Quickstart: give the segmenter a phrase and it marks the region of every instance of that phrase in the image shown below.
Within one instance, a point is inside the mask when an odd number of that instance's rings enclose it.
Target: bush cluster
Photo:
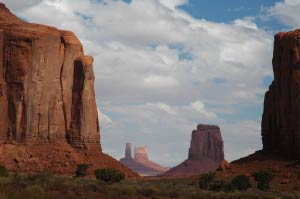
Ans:
[[[257,183],[257,188],[261,190],[268,190],[270,187],[270,185],[269,185],[271,181],[275,176],[274,174],[269,171],[263,170],[260,171],[253,174],[254,178]]]
[[[87,171],[89,167],[87,164],[79,164],[77,167],[76,173],[76,177],[82,177],[87,176]]]
[[[227,192],[231,192],[237,189],[238,190],[247,190],[251,185],[250,186],[250,181],[248,177],[244,175],[240,175],[233,178],[231,181],[227,182],[223,180],[215,180],[215,173],[209,172],[211,173],[202,174],[199,179],[199,185],[200,189],[204,190],[221,191]]]
[[[8,177],[9,175],[9,173],[7,169],[4,165],[0,165],[0,177]]]
[[[240,175],[235,177],[234,177],[231,182],[232,182],[233,185],[236,189],[241,190],[246,190],[251,187],[250,182],[249,177],[248,177],[244,175]]]
[[[219,191],[230,192],[237,190],[244,191],[251,187],[250,180],[248,176],[244,175],[239,175],[234,177],[231,181],[227,182],[223,180],[215,180],[215,173],[211,172],[210,173],[206,173],[201,175],[199,179],[199,185],[200,189],[205,190]],[[275,176],[272,172],[265,170],[261,170],[261,171],[254,173],[253,176],[257,184],[256,185],[257,189],[264,190],[268,190],[270,187],[270,183]]]
[[[202,174],[199,179],[199,185],[200,189],[207,190],[208,190],[208,189],[210,185],[213,181],[215,177],[215,173],[214,172],[210,172],[208,173]]]
[[[125,175],[121,172],[115,169],[109,168],[105,168],[103,169],[99,169],[95,170],[95,173],[96,179],[103,181],[110,184],[122,181],[125,177]]]

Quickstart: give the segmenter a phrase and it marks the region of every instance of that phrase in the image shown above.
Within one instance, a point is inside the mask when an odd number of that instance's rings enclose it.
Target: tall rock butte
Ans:
[[[101,152],[100,133],[95,98],[93,64],[93,58],[84,55],[83,48],[80,42],[72,32],[59,30],[55,28],[42,25],[27,23],[14,16],[1,2],[0,7],[0,134],[0,163],[6,165],[10,170],[23,171],[40,171],[45,170],[63,174],[72,174],[79,163],[89,164],[91,168],[106,167],[113,167],[123,171],[129,176],[137,176],[135,174],[112,158]]]
[[[262,131],[263,151],[279,154],[294,159],[299,159],[300,155],[300,30],[296,30],[290,32],[282,33],[284,32],[278,33],[275,37],[273,57],[273,65],[274,79],[265,95],[264,108],[262,119]]]
[[[224,149],[223,142],[220,129],[218,126],[212,125],[208,125],[198,124],[197,129],[192,132],[190,148],[189,149],[188,159],[184,161],[184,162],[164,173],[162,176],[175,176],[180,177],[196,175],[198,174],[216,170],[220,164],[224,159]]]
[[[125,154],[125,158],[120,159],[120,162],[137,173],[142,176],[155,176],[163,173],[167,171],[169,168],[165,167],[162,166],[149,160],[148,157],[147,147],[146,146],[140,147],[135,147],[134,150],[134,158],[132,158],[131,151],[131,143],[126,143]]]

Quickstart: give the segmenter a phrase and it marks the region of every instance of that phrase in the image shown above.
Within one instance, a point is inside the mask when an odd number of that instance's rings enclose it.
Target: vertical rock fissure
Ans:
[[[63,60],[65,59],[66,55],[66,51],[65,42],[62,36],[61,38],[61,43],[64,47],[63,52],[63,56],[61,65],[60,70],[60,85],[61,91],[62,105],[63,113],[65,128],[65,138],[68,142],[69,139],[68,134],[69,134],[68,130],[67,119],[66,113],[66,109],[64,101],[64,97],[63,80],[62,78],[64,66],[64,62]],[[61,48],[61,44],[60,47]],[[61,49],[59,50],[61,51]]]

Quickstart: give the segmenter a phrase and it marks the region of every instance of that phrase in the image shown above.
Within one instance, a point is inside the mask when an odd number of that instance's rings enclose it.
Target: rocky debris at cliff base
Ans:
[[[220,164],[218,168],[218,170],[224,171],[232,169],[231,168],[231,164],[229,163],[225,160],[223,160]]]
[[[218,126],[212,125],[208,125],[198,124],[197,129],[192,132],[191,141],[189,150],[188,159],[184,161],[184,162],[162,174],[161,176],[168,177],[184,177],[189,176],[196,175],[207,172],[216,170],[224,159],[224,149],[223,142],[220,129]]]
[[[136,172],[140,175],[143,176],[155,176],[161,174],[169,169],[170,168],[164,167],[154,162],[149,160],[148,157],[147,147],[146,146],[140,147],[135,147],[134,152],[134,158],[132,158],[131,153],[131,143],[126,143],[125,154],[125,158],[120,159],[120,162],[124,165]]]
[[[0,147],[0,163],[6,166],[10,171],[23,172],[50,172],[56,174],[68,176],[74,176],[78,165],[81,164],[86,164],[89,166],[88,173],[88,177],[94,177],[94,171],[98,168],[114,168],[121,171],[125,173],[127,177],[137,177],[137,174],[133,172],[108,155],[104,154],[99,151],[86,151],[85,153],[79,152],[75,150],[68,144],[64,142],[56,142],[52,143],[46,143],[33,145],[29,147],[23,144],[1,144]]]

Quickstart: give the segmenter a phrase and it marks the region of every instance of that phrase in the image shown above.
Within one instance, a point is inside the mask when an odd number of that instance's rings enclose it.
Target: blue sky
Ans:
[[[262,7],[269,7],[273,5],[279,1],[271,0],[228,0],[224,1],[212,0],[208,1],[204,0],[190,0],[188,4],[180,6],[180,8],[186,11],[196,18],[202,19],[203,18],[210,21],[221,22],[229,22],[234,20],[240,18],[247,16],[255,16],[259,15]]]
[[[167,166],[174,166],[186,159],[192,130],[196,128],[197,123],[216,124],[220,126],[225,144],[225,158],[231,161],[261,149],[260,126],[264,94],[273,78],[272,65],[273,35],[279,31],[285,31],[300,27],[300,0],[286,0],[282,1],[268,0],[211,0],[207,1],[201,0],[95,0],[91,1],[83,0],[3,0],[12,11],[26,21],[45,24],[72,31],[79,37],[83,44],[86,54],[94,55],[95,88],[101,128],[101,140],[103,151],[118,159],[123,157],[125,143],[130,141],[134,145],[147,145],[150,159]]]
[[[266,21],[261,19],[260,16],[265,8],[268,8],[272,6],[277,2],[282,2],[284,1],[268,0],[228,0],[224,1],[212,0],[209,1],[205,0],[190,0],[188,4],[179,7],[184,10],[194,17],[200,19],[205,19],[211,21],[224,23],[228,23],[238,18],[242,18],[244,17],[251,16],[255,17],[255,21],[257,25],[261,27],[268,28],[273,31],[280,30],[287,27],[283,24],[278,22],[274,19],[270,19]]]

